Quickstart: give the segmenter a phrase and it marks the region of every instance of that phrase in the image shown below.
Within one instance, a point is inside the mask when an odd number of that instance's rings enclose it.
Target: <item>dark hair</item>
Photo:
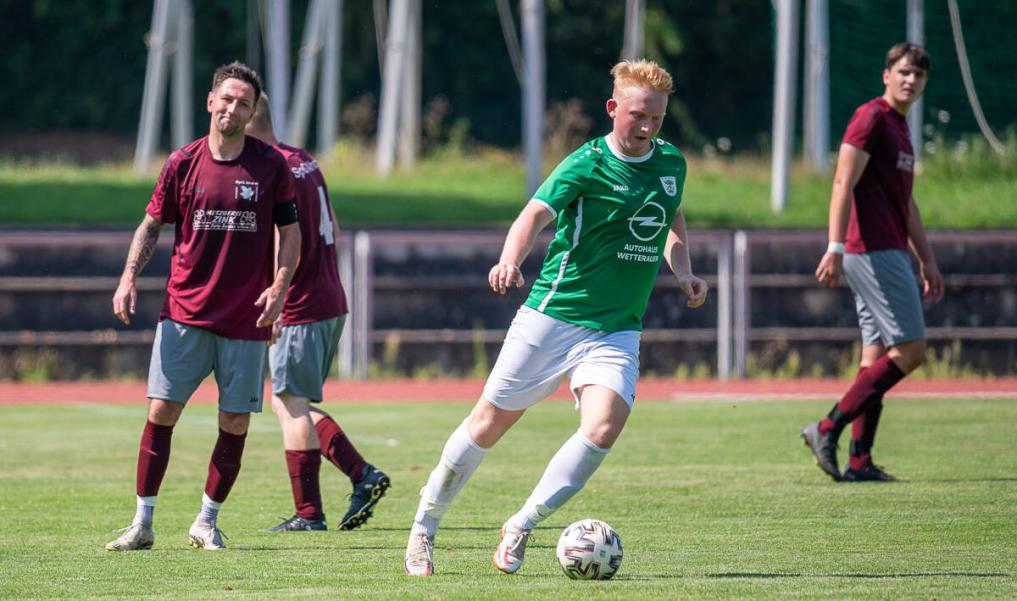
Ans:
[[[250,84],[254,89],[254,102],[257,103],[263,87],[259,76],[256,71],[244,64],[238,61],[233,61],[231,63],[218,67],[214,73],[213,77],[212,90],[216,90],[221,83],[227,79],[232,78],[240,80]]]
[[[914,44],[905,42],[896,44],[889,49],[886,56],[886,69],[889,70],[899,61],[903,58],[907,58],[912,65],[923,71],[928,72],[931,66],[931,60],[929,55],[921,46]]]

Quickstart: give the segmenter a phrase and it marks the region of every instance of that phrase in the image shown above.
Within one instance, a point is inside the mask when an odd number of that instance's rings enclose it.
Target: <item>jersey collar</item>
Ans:
[[[641,163],[650,159],[654,153],[656,144],[655,140],[651,139],[651,149],[645,154],[638,157],[631,157],[624,154],[613,144],[609,135],[605,135],[604,139],[611,153],[617,158],[625,162],[634,163]]]

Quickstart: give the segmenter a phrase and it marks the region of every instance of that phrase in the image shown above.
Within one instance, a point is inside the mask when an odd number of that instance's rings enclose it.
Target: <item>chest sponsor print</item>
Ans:
[[[226,231],[257,232],[257,213],[252,211],[200,209],[193,212],[192,227],[195,231]]]

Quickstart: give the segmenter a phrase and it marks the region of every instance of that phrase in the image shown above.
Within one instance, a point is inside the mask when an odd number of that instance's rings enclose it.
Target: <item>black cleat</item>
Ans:
[[[339,525],[339,530],[352,530],[366,523],[373,514],[374,507],[390,486],[390,478],[383,472],[369,464],[364,467],[362,479],[354,485],[350,506]]]
[[[846,469],[842,477],[842,481],[849,482],[862,482],[866,481],[883,482],[892,482],[897,481],[897,478],[885,472],[880,467],[870,463],[868,466],[860,470],[855,470],[851,468]]]
[[[262,531],[269,532],[308,531],[325,531],[328,529],[324,514],[318,518],[308,519],[295,515],[276,526]]]
[[[829,434],[823,435],[819,430],[819,423],[815,422],[806,426],[801,433],[801,437],[806,445],[815,456],[817,464],[821,470],[836,481],[841,479],[837,458],[837,442]]]

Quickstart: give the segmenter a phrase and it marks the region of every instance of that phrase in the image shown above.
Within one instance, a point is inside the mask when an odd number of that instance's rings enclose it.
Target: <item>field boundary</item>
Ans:
[[[849,381],[833,379],[743,380],[724,382],[710,379],[680,380],[665,378],[645,378],[638,382],[638,397],[639,401],[688,402],[716,401],[721,402],[740,402],[790,400],[835,400],[847,390]],[[329,380],[325,386],[325,402],[445,402],[468,403],[475,401],[482,392],[484,381],[477,379],[449,379],[433,380],[388,379],[384,380]],[[120,404],[142,403],[145,398],[147,383],[140,381],[35,382],[0,382],[0,405],[63,404],[91,403]],[[907,379],[892,391],[891,397],[906,398],[998,398],[1017,399],[1017,377],[988,379]],[[217,397],[215,381],[206,380],[192,397],[191,403],[214,403]],[[551,398],[558,400],[568,400],[570,395],[564,383]]]

